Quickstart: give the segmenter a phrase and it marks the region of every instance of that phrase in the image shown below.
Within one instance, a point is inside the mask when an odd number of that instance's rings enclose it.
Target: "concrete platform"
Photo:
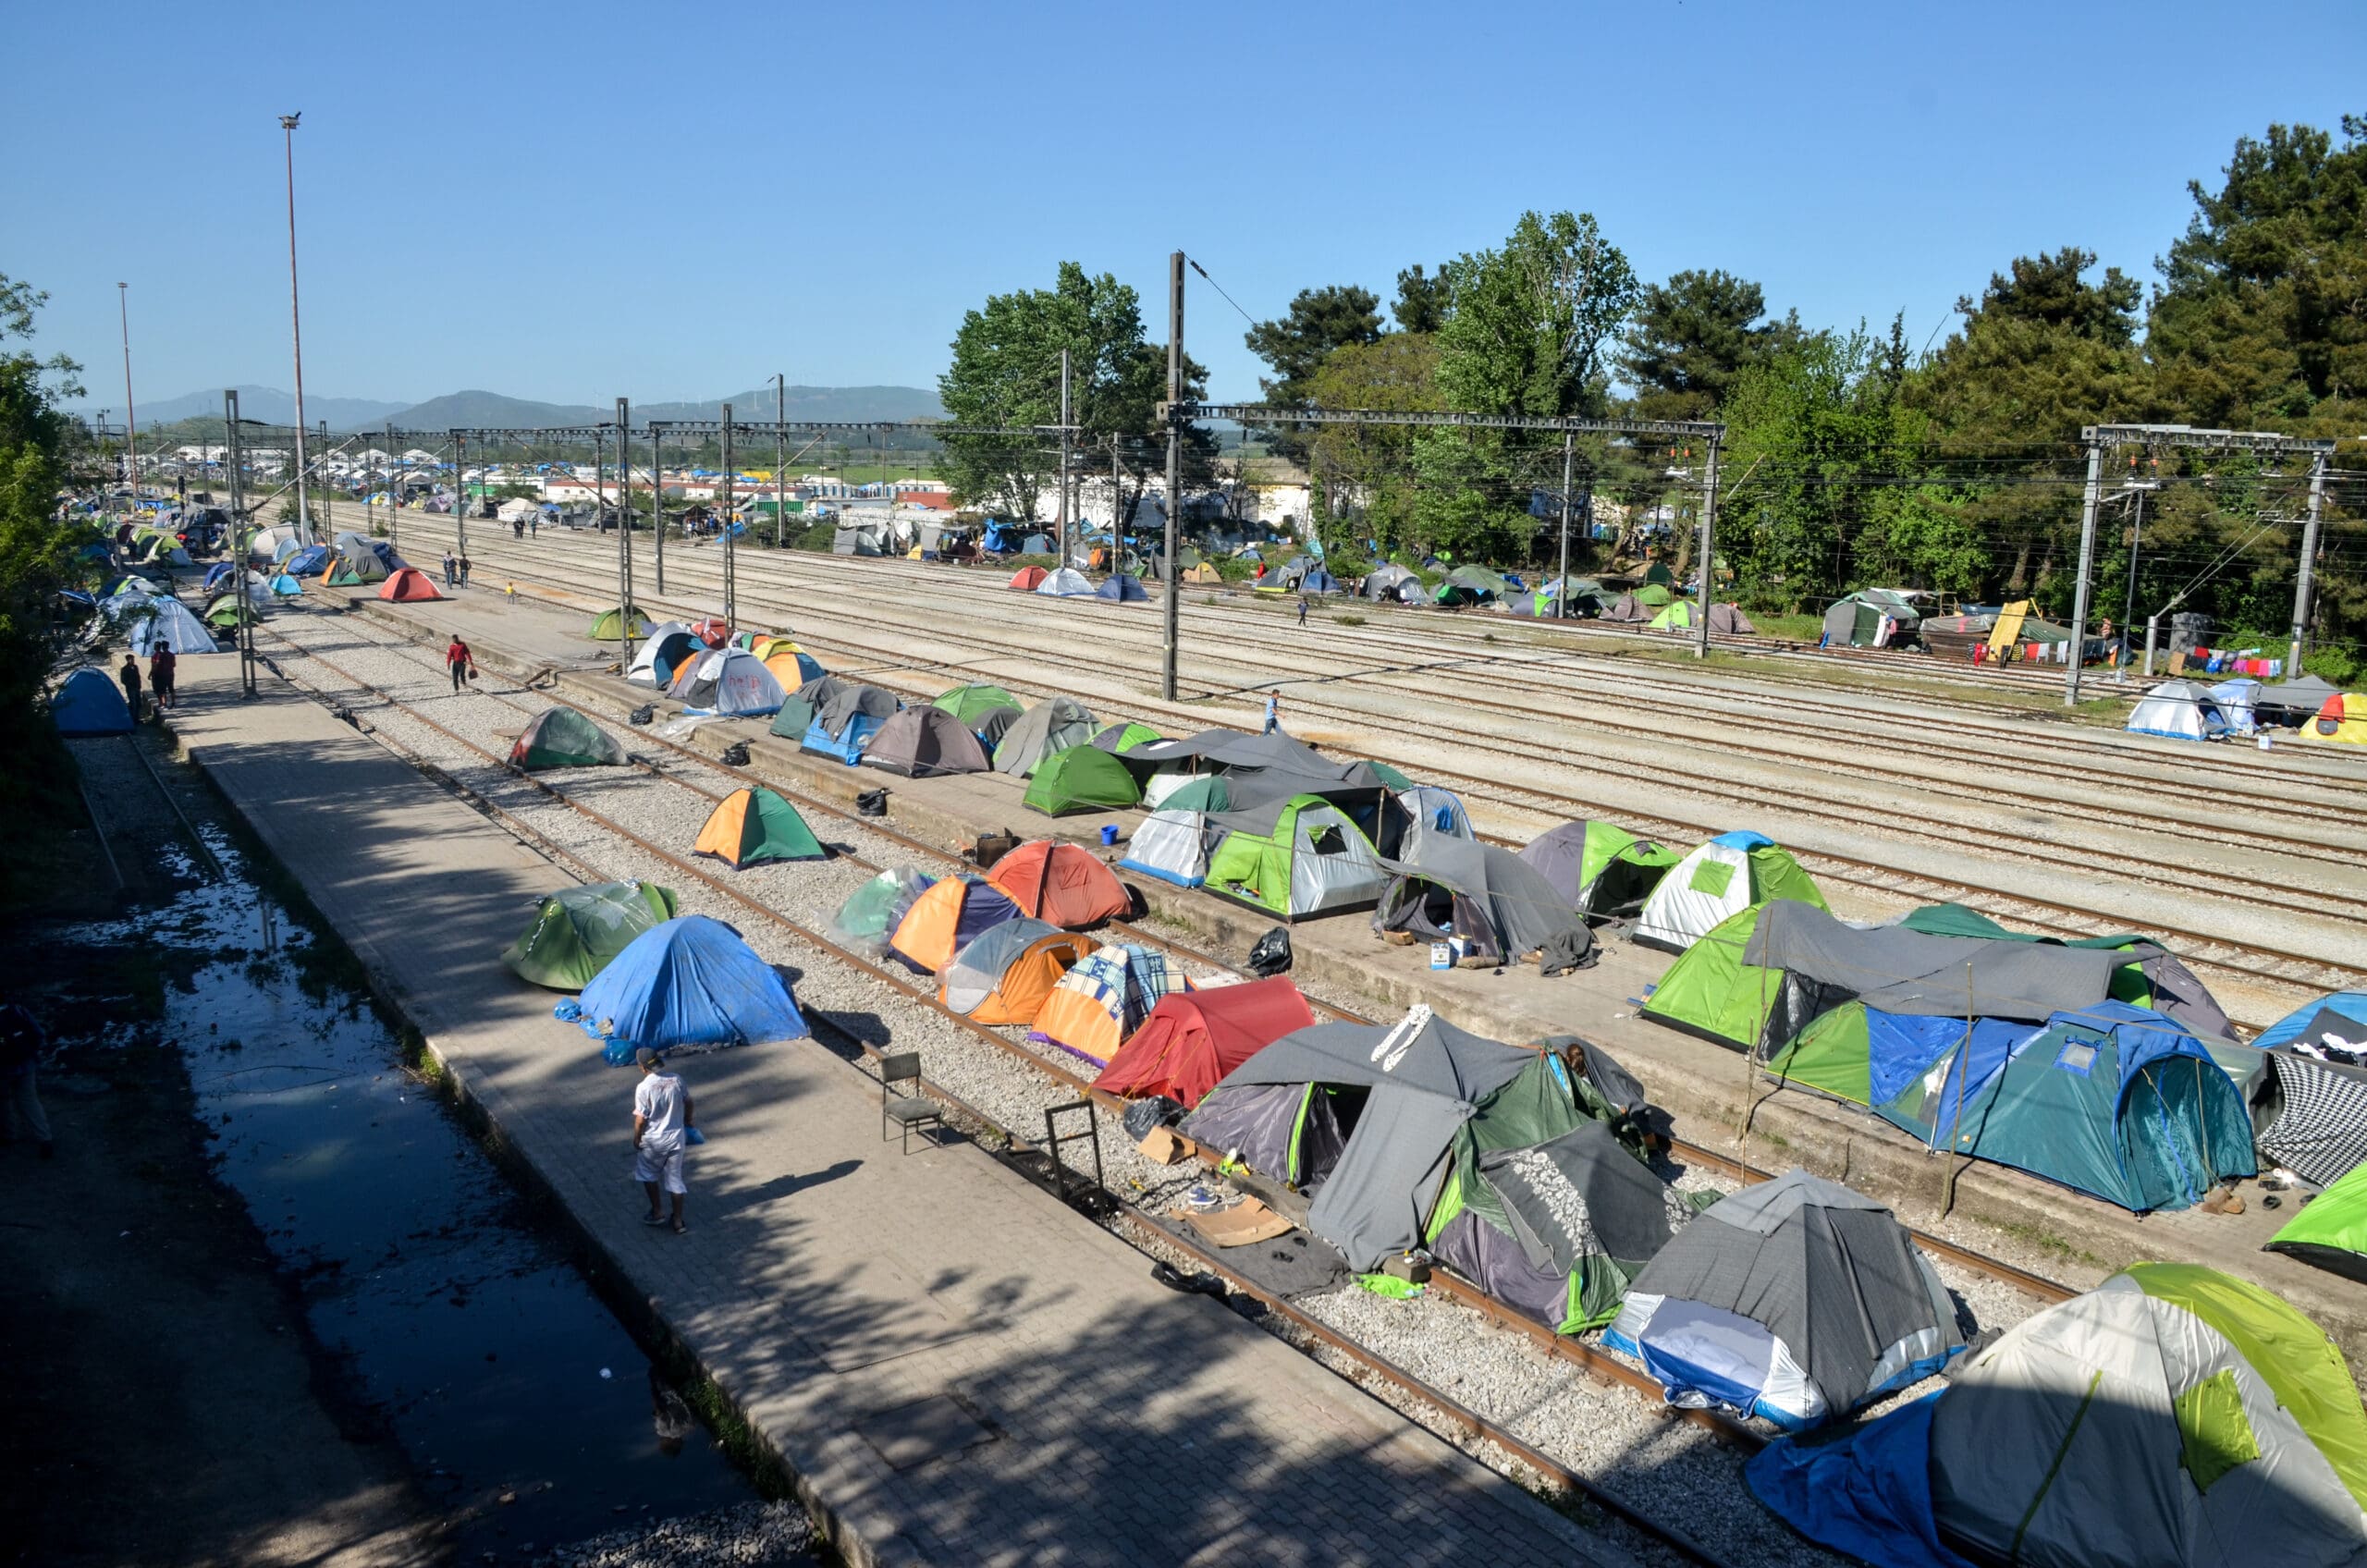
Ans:
[[[183,745],[296,877],[505,1139],[779,1453],[851,1559],[865,1563],[1612,1563],[1623,1556],[1501,1477],[1217,1304],[1159,1288],[1141,1256],[965,1143],[901,1153],[881,1138],[874,1082],[813,1042],[777,1044],[692,1059],[683,1068],[711,1142],[693,1155],[691,1234],[644,1229],[630,1169],[630,1072],[605,1067],[579,1031],[550,1017],[553,995],[521,985],[495,957],[563,873],[368,739],[266,674],[262,699],[241,704],[227,659],[190,661],[173,723]]]
[[[2140,1217],[1997,1165],[1955,1166],[1861,1109],[1790,1088],[1758,1104],[1747,1136],[1735,1137],[1755,1086],[1738,1053],[1637,1018],[1638,1006],[1671,962],[1668,955],[1612,939],[1596,968],[1552,981],[1524,966],[1500,973],[1428,970],[1426,951],[1380,944],[1359,915],[1294,925],[1295,978],[1337,1001],[1384,1015],[1426,1001],[1467,1028],[1513,1041],[1575,1032],[1609,1048],[1675,1118],[1678,1136],[1774,1170],[1802,1164],[1890,1203],[1905,1220],[2084,1288],[2130,1262],[2158,1259],[2203,1263],[2262,1282],[2309,1314],[2343,1345],[2356,1374],[2367,1378],[2367,1288],[2260,1247],[2294,1212],[2252,1207],[2240,1217],[2189,1212]],[[888,787],[892,826],[951,851],[998,828],[1094,843],[1104,822],[1130,836],[1142,814],[1120,811],[1054,820],[1022,808],[1023,782],[994,774],[912,781],[803,753],[751,721],[702,725],[689,743],[711,755],[736,740],[750,744],[754,768],[810,795],[848,806],[858,790]],[[436,616],[463,629],[487,667],[516,674],[546,668],[559,671],[560,695],[612,710],[654,700],[652,693],[603,672],[616,655],[571,633],[575,618],[555,610],[506,606],[480,588],[449,606],[408,606],[357,601],[386,626],[426,636]],[[1241,957],[1271,918],[1212,895],[1132,876],[1153,915],[1190,942]]]

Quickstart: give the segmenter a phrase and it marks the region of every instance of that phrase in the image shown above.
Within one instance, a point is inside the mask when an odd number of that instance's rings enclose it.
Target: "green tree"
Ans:
[[[1355,285],[1336,285],[1299,291],[1283,317],[1257,324],[1244,336],[1246,346],[1276,373],[1260,383],[1268,403],[1293,406],[1306,402],[1308,386],[1317,370],[1334,349],[1349,345],[1368,344],[1381,337],[1382,324],[1376,294]]]
[[[1417,432],[1403,426],[1333,424],[1313,428],[1306,459],[1313,495],[1313,525],[1327,552],[1334,552],[1351,536],[1372,538],[1384,557],[1409,542],[1416,491],[1409,481],[1408,461]],[[1440,410],[1443,406],[1437,384],[1439,342],[1429,333],[1397,332],[1366,344],[1346,344],[1329,356],[1309,383],[1308,395],[1318,407],[1367,409],[1399,412]],[[1344,571],[1353,554],[1338,557]]]
[[[1397,274],[1397,294],[1391,312],[1400,331],[1417,334],[1434,334],[1443,325],[1450,297],[1445,266],[1441,266],[1435,275],[1428,274],[1421,263],[1417,263]]]
[[[1713,418],[1740,371],[1801,336],[1796,312],[1781,321],[1768,321],[1760,285],[1721,271],[1687,270],[1641,290],[1634,320],[1625,335],[1619,368],[1637,391],[1635,411],[1640,419],[1706,420]]]
[[[1083,452],[1116,450],[1134,483],[1129,512],[1152,465],[1145,451],[1164,391],[1165,350],[1145,341],[1138,294],[1108,274],[1090,277],[1077,263],[1062,262],[1053,288],[990,296],[982,307],[966,313],[951,346],[950,368],[939,377],[940,398],[952,424],[1022,432],[1060,423],[1061,352],[1070,351],[1073,423],[1080,427],[1074,444]],[[1028,521],[1038,519],[1040,495],[1058,481],[1059,447],[1057,437],[1017,433],[1006,435],[947,435],[941,468],[958,500]],[[1201,396],[1206,375],[1195,365],[1188,396]],[[1194,449],[1204,483],[1207,442]]]
[[[1446,407],[1462,412],[1563,418],[1598,412],[1608,404],[1608,347],[1635,307],[1639,289],[1625,253],[1603,238],[1592,214],[1528,213],[1500,248],[1463,255],[1446,265],[1449,306],[1439,332],[1438,388]],[[1417,436],[1411,455],[1419,487],[1416,518],[1429,545],[1456,554],[1508,560],[1526,559],[1538,531],[1527,508],[1531,487],[1549,476],[1558,484],[1559,440],[1501,431],[1437,430]]]
[[[2157,267],[2161,276],[2152,310],[2146,346],[2161,374],[2165,398],[2194,423],[2355,434],[2367,401],[2367,117],[2344,116],[2340,146],[2320,129],[2271,125],[2265,140],[2239,139],[2218,191],[2189,182],[2197,214]]]
[[[57,408],[61,399],[80,394],[77,365],[61,354],[42,360],[28,347],[46,295],[0,274],[0,743],[12,764],[0,773],[0,804],[19,825],[57,818],[70,811],[70,765],[42,707],[43,689],[60,655],[71,645],[73,629],[53,618],[59,590],[77,582],[77,548],[95,536],[59,517],[56,496],[67,481],[67,459],[77,428]],[[0,872],[0,888],[14,898],[27,862],[17,855]]]

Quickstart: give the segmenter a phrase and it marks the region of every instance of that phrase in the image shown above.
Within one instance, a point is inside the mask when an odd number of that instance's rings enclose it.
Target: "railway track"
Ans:
[[[1790,845],[1813,875],[1890,899],[1961,902],[2003,919],[2084,936],[2128,930],[2129,918],[1986,884],[1915,873],[1894,864]],[[2367,968],[2228,937],[2216,927],[2155,917],[2143,922],[2150,931],[2178,940],[2181,958],[2247,986],[2272,983],[2287,1005],[2241,1021],[2259,1027],[2312,995],[2367,985]],[[799,638],[821,653],[848,655],[878,668],[842,670],[856,677],[871,675],[926,697],[905,671],[936,670],[953,680],[971,680],[980,672],[969,664],[923,658],[829,632],[806,631]],[[1587,807],[1581,799],[1463,771],[1431,766],[1422,770],[1473,801],[1494,804],[1543,821],[1559,821]],[[2367,913],[2367,906],[2326,895],[2297,900],[2264,879],[2240,878],[2223,884],[2226,898],[2320,918],[2353,919]],[[1689,842],[1726,829],[1731,820],[1711,815],[1683,816],[1663,809],[1650,815],[1623,809],[1622,822],[1652,836]],[[1139,698],[1132,704],[1144,717],[1189,728],[1204,724],[1209,716],[1198,709]],[[1340,724],[1361,729],[1370,718],[1362,710],[1302,695],[1294,698],[1294,709],[1329,715]],[[1925,820],[1905,825],[1904,834],[1952,848],[1970,836],[1963,827]],[[1039,664],[1040,651],[969,632],[964,641],[1000,658]],[[1855,815],[1810,801],[1790,808],[1848,829],[1862,827]],[[2164,864],[2151,877],[2185,894],[2198,879],[2189,866]],[[1024,694],[1049,695],[1056,689],[1041,680],[998,675],[1000,683]],[[582,591],[567,580],[543,574],[531,579],[580,600]],[[1469,748],[1534,761],[1508,745],[1466,741]],[[789,609],[780,602],[750,594],[743,607]],[[1350,745],[1332,744],[1341,754],[1387,760]],[[2048,856],[2026,854],[2030,862],[2049,864]],[[2109,865],[2090,856],[2091,870]]]
[[[1102,1216],[1146,1251],[1175,1251],[1277,1317],[1303,1342],[1312,1342],[1438,1412],[1441,1422],[1471,1442],[1493,1447],[1554,1488],[1582,1496],[1698,1562],[1718,1562],[1708,1548],[1647,1515],[1594,1480],[1564,1465],[1433,1386],[1239,1275],[1222,1261],[1126,1207]],[[367,694],[595,824],[600,829],[825,954],[888,986],[1042,1078],[1058,1093],[1120,1108],[1066,1066],[944,1008],[928,989],[850,950],[616,821],[547,780],[514,773],[501,756],[418,710],[381,684],[364,680],[276,629],[265,630],[296,657],[313,662],[354,691]],[[1441,1274],[1443,1292],[1557,1356],[1650,1400],[1661,1397],[1658,1383],[1617,1357],[1558,1336],[1493,1303],[1465,1281]],[[936,862],[958,865],[958,858],[747,769],[734,768],[658,736],[637,734],[738,783],[762,785],[791,796],[799,807],[884,837]],[[412,761],[588,880],[609,876],[484,793],[413,753]],[[2063,1300],[2072,1292],[2054,1282],[1919,1232],[1918,1241],[1960,1266],[2015,1285],[2041,1301]],[[929,1090],[953,1111],[1023,1153],[1043,1153],[1030,1139],[933,1084]],[[1741,1182],[1765,1179],[1767,1173],[1706,1150],[1680,1145],[1678,1154]],[[1686,1415],[1745,1451],[1763,1440],[1749,1427],[1696,1411]],[[1127,938],[1148,941],[1205,967],[1231,967],[1163,937],[1123,926]],[[440,674],[411,643],[375,644],[422,666],[423,680]],[[653,766],[647,773],[714,801],[722,795]],[[616,723],[616,716],[550,693],[535,694],[599,720]],[[1362,1015],[1310,998],[1329,1016],[1364,1022]],[[523,715],[541,711],[498,693],[480,692]],[[846,1044],[874,1060],[879,1047],[848,1035]],[[847,857],[865,868],[879,869],[862,856]]]

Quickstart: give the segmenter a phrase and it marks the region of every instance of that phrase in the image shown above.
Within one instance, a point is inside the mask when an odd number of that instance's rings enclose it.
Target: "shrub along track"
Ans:
[[[1515,1463],[1493,1462],[1519,1476],[1524,1469],[1555,1488],[1582,1494],[1699,1562],[1717,1561],[1700,1543],[1650,1518],[1589,1478],[1518,1439],[1440,1390],[1252,1283],[1167,1229],[1106,1203],[1098,1215],[1148,1251],[1182,1254],[1274,1315],[1304,1349],[1310,1342],[1350,1363],[1355,1376],[1386,1383],[1432,1409],[1427,1424],[1486,1453],[1490,1446]],[[1071,1067],[942,1007],[931,989],[850,950],[579,801],[550,780],[515,774],[501,756],[427,716],[383,685],[366,682],[277,629],[265,630],[299,658],[313,662],[346,687],[376,699],[407,722],[418,724],[573,812],[681,876],[791,934],[799,942],[883,984],[1047,1082],[1056,1101],[1083,1097],[1114,1112],[1122,1103],[1096,1092]],[[1489,1300],[1464,1281],[1441,1274],[1441,1288],[1495,1322],[1589,1373],[1657,1401],[1658,1384],[1618,1357],[1553,1334]],[[752,772],[729,766],[656,736],[636,733],[735,783],[769,787],[791,798],[802,812],[837,819],[857,833],[878,835],[942,864],[958,864],[956,858]],[[411,753],[430,774],[590,881],[610,877],[489,796]],[[2017,1287],[2041,1302],[2064,1299],[2071,1292],[2054,1282],[1919,1232],[1919,1242],[1953,1263]],[[964,1121],[1000,1137],[1015,1154],[1044,1158],[1045,1150],[932,1081],[926,1088]],[[1741,1182],[1764,1179],[1764,1173],[1717,1155],[1680,1145],[1678,1154]],[[1763,1440],[1753,1429],[1711,1415],[1685,1414],[1746,1452]],[[1119,926],[1127,939],[1149,942],[1206,967],[1226,967],[1221,962],[1132,926]],[[645,772],[713,802],[722,793],[644,762]],[[423,682],[441,674],[412,643],[381,644],[420,668]],[[877,1045],[838,1030],[843,1054],[879,1057]],[[478,694],[529,717],[541,710],[503,694]],[[1329,1016],[1368,1022],[1311,997],[1310,1003]],[[615,717],[580,704],[549,698],[598,720]],[[840,857],[870,871],[876,863],[850,854]],[[396,750],[405,750],[381,729],[376,732]],[[337,700],[325,687],[313,687],[323,700]],[[835,1029],[827,1014],[816,1013],[819,1025]]]

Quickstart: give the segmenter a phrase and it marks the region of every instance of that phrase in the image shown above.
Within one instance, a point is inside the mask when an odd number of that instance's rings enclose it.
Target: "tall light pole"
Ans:
[[[128,327],[128,283],[118,281],[119,320],[121,325],[127,401],[127,444],[129,471],[136,502],[139,481],[136,439],[136,407],[133,400]]]
[[[295,455],[299,539],[308,545],[313,542],[309,521],[304,410],[300,341],[300,314],[298,293],[297,250],[292,165],[292,134],[300,120],[300,113],[279,116],[284,136],[286,159],[295,387]]]
[[[776,459],[775,467],[776,551],[783,547],[785,530],[785,467],[787,459],[785,448],[785,373],[777,373]]]

